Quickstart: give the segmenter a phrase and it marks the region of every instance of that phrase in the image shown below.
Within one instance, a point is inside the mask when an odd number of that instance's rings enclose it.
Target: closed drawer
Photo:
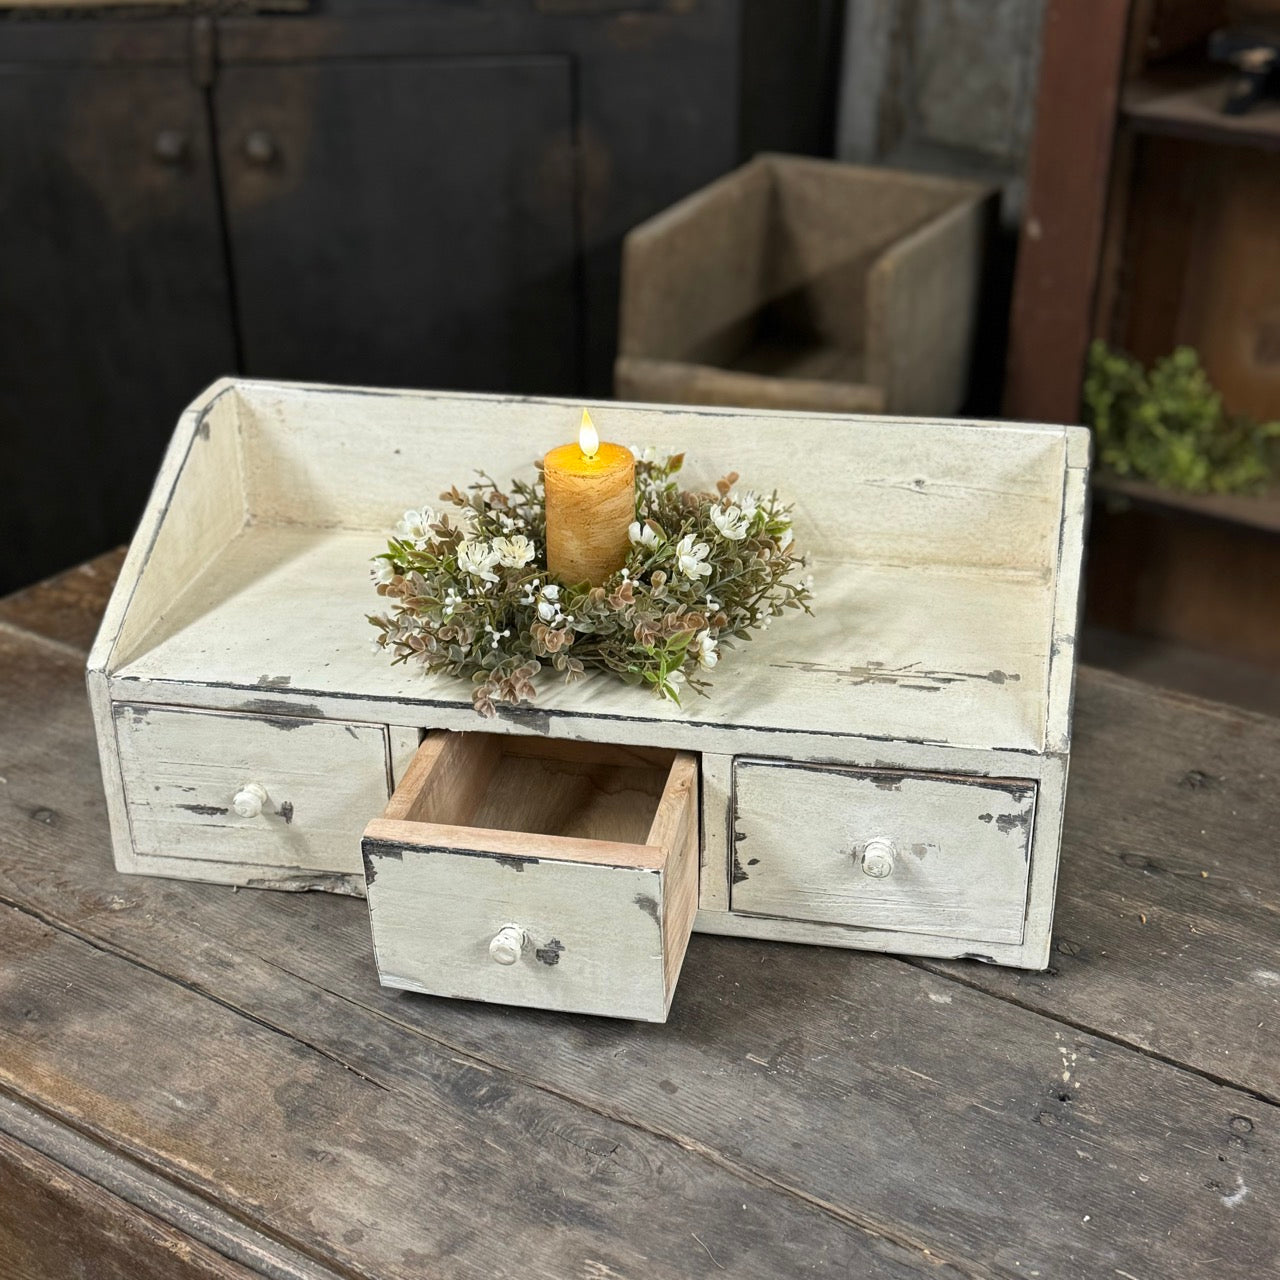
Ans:
[[[1023,934],[1036,784],[1030,780],[988,779],[794,764],[740,758],[734,763],[734,822],[731,910],[748,914],[982,941],[1019,943]]]
[[[134,851],[139,855],[360,874],[359,839],[363,824],[386,804],[390,789],[387,738],[383,726],[296,718],[264,717],[117,703],[114,712],[119,756]]]
[[[484,734],[428,734],[382,817],[367,825],[363,842],[367,894],[380,979],[384,985],[437,995],[653,1021],[665,1021],[696,911],[698,850],[697,763],[692,754]]]

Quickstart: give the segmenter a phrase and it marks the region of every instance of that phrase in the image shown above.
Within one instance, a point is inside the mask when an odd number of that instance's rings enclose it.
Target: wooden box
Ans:
[[[951,414],[960,410],[966,395],[982,274],[983,248],[993,206],[993,190],[972,182],[781,155],[763,155],[630,231],[624,242],[619,342],[614,392],[624,399],[852,412]]]
[[[422,989],[661,1018],[688,931],[688,875],[697,870],[695,930],[933,956],[967,956],[1035,969],[1046,964],[1066,781],[1088,435],[1082,428],[609,404],[591,406],[605,438],[687,453],[685,483],[706,488],[728,470],[794,498],[796,540],[812,554],[816,616],[788,615],[716,667],[711,695],[676,706],[606,678],[543,684],[538,703],[478,719],[467,682],[425,675],[371,651],[369,562],[400,513],[484,468],[498,478],[531,474],[533,460],[577,429],[576,402],[224,381],[183,414],[91,655],[88,675],[119,869],[245,885],[366,892],[362,832],[383,981]],[[626,767],[637,810],[626,815],[588,803],[594,779]],[[590,897],[625,942],[605,951],[574,903]],[[510,924],[525,936],[510,967],[487,958],[489,944]],[[563,809],[532,793],[535,777],[586,788]],[[422,904],[447,888],[457,908],[431,916]],[[565,950],[555,966],[536,958],[557,938]],[[697,847],[678,834],[688,819]]]

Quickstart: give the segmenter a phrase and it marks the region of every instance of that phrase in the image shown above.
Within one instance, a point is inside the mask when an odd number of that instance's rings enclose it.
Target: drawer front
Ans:
[[[1037,784],[1030,780],[966,778],[740,759],[734,763],[734,817],[731,910],[748,914],[982,941],[1022,942]]]
[[[113,711],[133,847],[138,855],[360,874],[359,836],[368,818],[382,809],[389,795],[387,734],[383,726],[278,717],[270,718],[118,703]]]
[[[525,857],[473,849],[403,845],[367,834],[364,842],[367,895],[379,973],[383,984],[443,996],[661,1022],[667,1013],[667,986],[664,959],[665,876],[658,867],[616,866],[535,856]]]

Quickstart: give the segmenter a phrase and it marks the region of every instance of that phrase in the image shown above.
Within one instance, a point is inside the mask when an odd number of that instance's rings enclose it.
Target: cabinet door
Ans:
[[[223,68],[215,90],[219,141],[246,373],[256,375],[354,383],[529,392],[573,390],[578,371],[569,61],[555,56],[438,60],[416,58]]]
[[[0,593],[130,537],[178,414],[204,385],[235,367],[232,329],[204,100],[186,72],[177,69],[7,65],[0,65],[0,412],[2,499],[0,503]]]

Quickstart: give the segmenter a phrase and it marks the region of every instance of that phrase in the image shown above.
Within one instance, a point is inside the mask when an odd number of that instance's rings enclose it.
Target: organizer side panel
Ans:
[[[1048,695],[1046,717],[1046,751],[1063,752],[1069,748],[1071,732],[1071,714],[1077,659],[1077,639],[1080,622],[1080,590],[1083,562],[1086,515],[1088,506],[1088,468],[1069,466],[1064,475],[1063,515],[1057,563],[1052,631],[1049,646]]]
[[[137,578],[111,654],[110,669],[118,669],[163,634],[166,616],[181,596],[245,525],[247,516],[240,455],[238,403],[235,391],[227,390],[192,416],[184,414],[183,425],[189,432],[189,445],[179,461],[168,492],[158,480],[147,514],[158,521],[151,541],[141,547],[145,558],[137,566]]]

